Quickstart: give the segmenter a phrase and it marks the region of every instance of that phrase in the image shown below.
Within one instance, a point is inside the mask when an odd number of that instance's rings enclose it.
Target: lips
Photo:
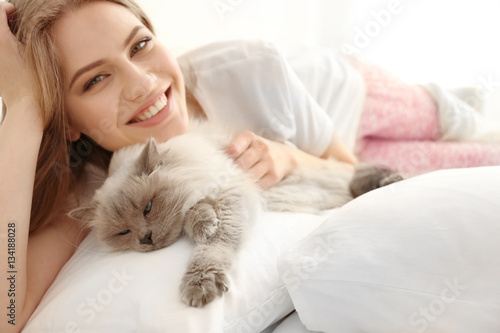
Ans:
[[[143,106],[138,110],[127,124],[137,124],[148,120],[154,117],[160,113],[168,105],[169,99],[167,96],[169,95],[171,89],[170,87],[167,91],[158,95],[158,94],[149,99],[145,104],[144,102],[145,107]]]
[[[164,95],[162,95],[158,101],[155,104],[151,106],[146,110],[142,112],[137,116],[133,118],[131,122],[133,123],[137,123],[151,118],[156,115],[166,106],[168,102],[168,98]]]
[[[146,101],[131,118],[127,124],[128,126],[146,128],[158,125],[167,119],[172,113],[174,109],[174,100],[172,96],[171,86],[166,92],[156,94]]]

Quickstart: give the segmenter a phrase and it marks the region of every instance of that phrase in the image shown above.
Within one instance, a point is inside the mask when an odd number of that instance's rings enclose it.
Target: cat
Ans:
[[[158,143],[152,138],[145,144],[138,144],[123,148],[114,153],[109,166],[108,177],[89,202],[68,213],[71,217],[84,222],[114,251],[132,250],[147,252],[167,247],[184,234],[193,241],[194,247],[191,259],[180,286],[182,302],[194,307],[202,307],[228,290],[228,274],[244,232],[251,224],[260,210],[316,213],[323,210],[339,207],[368,190],[400,179],[387,169],[364,165],[354,175],[333,161],[324,168],[312,170],[302,169],[296,171],[271,188],[262,191],[252,179],[223,151],[233,137],[228,132],[206,125],[191,125],[187,133],[173,138],[164,143]]]

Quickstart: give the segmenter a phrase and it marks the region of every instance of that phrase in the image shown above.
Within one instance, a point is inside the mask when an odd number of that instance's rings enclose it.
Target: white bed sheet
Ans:
[[[444,332],[463,333],[500,333],[500,187],[500,166],[466,169],[443,170],[426,174],[365,194],[332,213],[326,221],[281,258],[279,268],[302,323],[311,331],[353,333],[361,332],[382,333],[440,333]]]
[[[277,333],[335,332],[412,333],[420,332],[489,333],[500,332],[500,209],[500,166],[466,169],[444,170],[423,175],[368,193],[339,209],[328,212],[328,217],[303,214],[265,213],[259,220],[243,249],[231,278],[231,291],[202,310],[183,306],[178,299],[178,285],[189,256],[190,245],[185,239],[168,248],[148,254],[136,253],[109,254],[92,236],[88,238],[60,274],[23,332],[261,332],[287,315],[295,308],[297,312],[265,331]]]
[[[279,325],[274,326],[270,327],[268,333],[321,333],[308,330],[300,320],[298,313],[294,311],[280,322]],[[266,333],[267,330],[264,332],[262,333]]]
[[[192,246],[187,239],[182,239],[168,248],[148,253],[133,252],[112,254],[91,233],[84,241],[75,254],[65,266],[42,300],[23,332],[106,332],[180,332],[184,333],[259,332],[293,311],[293,305],[284,283],[279,276],[276,263],[279,255],[321,224],[325,217],[307,214],[277,213],[263,213],[251,229],[238,255],[238,259],[230,277],[230,291],[202,309],[188,307],[180,301],[179,286],[189,258]]]

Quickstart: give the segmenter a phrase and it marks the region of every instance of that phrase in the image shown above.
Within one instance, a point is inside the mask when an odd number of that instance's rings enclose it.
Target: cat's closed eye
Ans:
[[[146,207],[143,213],[144,216],[148,214],[151,210],[152,206],[152,201],[149,201],[149,202]]]
[[[126,230],[121,232],[117,235],[119,235],[122,236],[127,234],[130,233],[130,230]]]

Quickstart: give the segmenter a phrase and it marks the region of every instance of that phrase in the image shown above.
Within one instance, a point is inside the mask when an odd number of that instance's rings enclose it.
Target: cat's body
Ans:
[[[149,143],[130,146],[115,152],[110,165],[108,177],[103,185],[95,194],[90,203],[72,212],[72,216],[88,223],[99,239],[107,243],[113,251],[133,250],[145,252],[169,246],[185,233],[195,244],[191,261],[182,282],[181,291],[183,301],[192,306],[203,306],[228,289],[227,275],[245,229],[250,225],[261,208],[276,211],[314,212],[341,206],[353,198],[350,189],[352,174],[333,162],[329,168],[311,170],[297,170],[277,185],[262,192],[255,183],[224,151],[233,136],[212,126],[196,124],[185,134],[171,139],[164,143],[156,144],[153,139]]]

